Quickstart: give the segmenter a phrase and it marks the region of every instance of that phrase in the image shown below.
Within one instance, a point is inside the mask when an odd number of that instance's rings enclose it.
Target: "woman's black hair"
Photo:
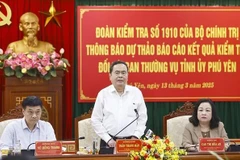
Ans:
[[[194,109],[192,116],[189,119],[189,120],[194,126],[198,126],[199,125],[199,121],[197,117],[198,111],[198,109],[201,103],[209,103],[212,109],[212,119],[210,121],[210,129],[213,129],[218,127],[219,125],[220,119],[217,115],[216,109],[215,105],[212,100],[208,99],[199,99],[201,100],[197,101],[195,106]]]

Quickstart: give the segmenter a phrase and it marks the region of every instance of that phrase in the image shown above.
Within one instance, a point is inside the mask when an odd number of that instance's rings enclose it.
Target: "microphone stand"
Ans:
[[[34,143],[30,143],[27,148],[27,151],[31,150],[29,149],[31,145],[36,144]]]
[[[133,110],[136,112],[137,116],[133,121],[130,122],[132,123],[130,123],[122,129],[116,134],[111,138],[113,139],[114,138],[120,133],[134,122],[139,118],[139,115],[136,109]]]
[[[30,143],[27,148],[28,149],[22,149],[21,152],[22,155],[33,156],[34,156],[35,152],[35,149],[30,149],[30,146],[34,145],[36,143]]]
[[[109,147],[107,143],[106,142],[106,146],[102,146],[102,148],[100,145],[100,152],[98,153],[103,154],[113,154],[114,152],[114,147]],[[129,126],[140,117],[139,116],[137,109],[134,109],[135,113],[136,111],[137,117],[136,118],[123,128],[112,137],[111,138],[109,141],[112,139],[113,139],[120,133]]]

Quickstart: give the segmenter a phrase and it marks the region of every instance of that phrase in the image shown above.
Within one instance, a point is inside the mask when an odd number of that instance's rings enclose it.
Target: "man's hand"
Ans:
[[[107,144],[108,144],[109,147],[115,147],[116,143],[113,139],[110,139]]]

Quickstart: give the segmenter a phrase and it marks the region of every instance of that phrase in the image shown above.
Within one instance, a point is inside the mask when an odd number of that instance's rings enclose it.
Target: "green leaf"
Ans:
[[[44,57],[42,55],[38,55],[38,58],[41,59]]]
[[[2,54],[4,55],[0,55],[0,60],[5,60],[9,58],[10,56],[10,54]]]
[[[0,60],[5,60],[3,55],[0,55]]]
[[[15,74],[17,78],[22,78],[24,74],[20,71],[22,70],[18,70],[18,72],[16,69],[16,74]]]
[[[35,69],[29,69],[27,72],[28,75],[31,76],[36,77],[37,73],[37,70]]]
[[[5,75],[8,76],[13,76],[14,74],[14,70],[11,69],[11,67],[5,67],[4,70]]]
[[[50,80],[51,79],[51,75],[48,73],[44,76],[42,77],[46,80]]]
[[[66,62],[66,65],[70,67],[70,65],[67,59],[63,58],[61,59],[65,64]]]
[[[0,69],[3,69],[3,62],[0,62]]]
[[[16,72],[19,71],[21,72],[21,67],[19,66],[18,65],[15,69]]]
[[[57,77],[57,74],[55,69],[49,71],[52,77]]]

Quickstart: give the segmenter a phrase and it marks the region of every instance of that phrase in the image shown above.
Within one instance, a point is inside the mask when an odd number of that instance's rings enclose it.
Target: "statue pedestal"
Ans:
[[[64,77],[64,72],[62,71],[57,71],[57,77],[53,78],[49,80],[45,80],[39,77],[35,77],[25,76],[24,77],[20,79],[15,77],[16,76],[8,77],[4,77],[5,84],[2,86],[3,92],[2,91],[3,96],[2,105],[2,114],[3,114],[19,105],[20,105],[24,98],[28,96],[33,95],[40,97],[43,103],[44,108],[43,111],[44,117],[48,117],[45,120],[50,122],[52,125],[55,131],[57,139],[62,139],[62,85],[63,87],[62,80],[63,75]]]

